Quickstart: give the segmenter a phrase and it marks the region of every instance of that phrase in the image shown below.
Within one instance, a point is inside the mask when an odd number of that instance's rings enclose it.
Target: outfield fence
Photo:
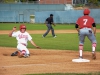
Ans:
[[[44,23],[46,18],[49,17],[50,14],[52,13],[54,15],[54,19],[55,23],[63,23],[61,24],[66,23],[70,23],[68,24],[73,23],[75,23],[78,18],[83,15],[83,10],[69,10],[65,11],[34,11],[36,12],[32,15],[34,15],[35,23]],[[0,22],[25,22],[29,23],[31,19],[30,20],[30,16],[32,12],[31,13],[27,10],[23,12],[24,11],[15,11],[7,10],[1,11],[0,9]],[[90,12],[91,10],[90,16],[91,16],[95,19],[96,23],[100,23],[99,18],[100,20],[100,14],[99,16],[100,10],[100,9],[91,9]]]
[[[23,10],[21,11],[25,10],[29,10],[42,11],[63,11],[65,7],[65,5],[63,4],[44,4],[46,5],[42,4],[0,4],[0,10],[20,10],[18,11]]]
[[[65,11],[48,11],[44,12],[44,11],[39,12],[35,12],[35,22],[38,23],[44,23],[46,18],[50,15],[48,14],[52,14],[50,13],[54,14],[54,19],[55,23],[63,23],[61,24],[65,23],[69,23],[68,24],[72,23],[76,23],[76,21],[79,17],[83,16],[83,10],[69,10]],[[95,20],[96,23],[100,23],[100,17],[99,12],[100,14],[100,9],[91,9],[90,12],[91,10],[90,16],[92,16]],[[42,15],[41,16],[41,14],[42,14]]]

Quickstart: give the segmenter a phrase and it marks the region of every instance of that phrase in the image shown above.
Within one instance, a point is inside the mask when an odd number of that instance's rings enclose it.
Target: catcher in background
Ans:
[[[32,45],[36,47],[37,48],[41,48],[35,44],[32,40],[32,38],[28,32],[26,32],[26,26],[23,24],[20,25],[20,30],[16,32],[14,31],[16,31],[16,27],[13,27],[12,31],[9,33],[9,37],[16,37],[17,41],[17,45],[18,43],[17,48],[19,50],[11,54],[11,56],[15,56],[18,55],[18,57],[26,57],[24,58],[29,57],[30,54],[28,49],[27,48],[27,42],[30,41]]]
[[[83,51],[83,47],[85,38],[87,35],[88,39],[92,42],[92,59],[96,59],[96,55],[95,51],[97,42],[95,37],[96,35],[96,25],[94,20],[95,19],[89,16],[90,12],[90,10],[89,9],[85,9],[83,12],[84,16],[83,16],[79,18],[78,19],[76,23],[75,27],[79,34],[79,58],[83,58],[83,53],[82,55]]]

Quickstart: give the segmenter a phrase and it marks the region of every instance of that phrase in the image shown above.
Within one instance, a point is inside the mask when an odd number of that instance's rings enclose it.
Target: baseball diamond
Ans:
[[[73,59],[78,57],[78,55],[77,51],[65,50],[54,50],[38,49],[29,49],[30,51],[30,55],[32,55],[28,58],[19,58],[15,56],[13,57],[10,56],[10,54],[16,50],[16,48],[0,47],[0,75],[14,75],[29,74],[46,73],[84,73],[99,72],[100,70],[100,62],[99,64],[100,60],[99,61],[100,57],[100,52],[95,53],[97,54],[97,58],[96,60],[92,60],[91,57],[91,52],[89,52],[85,51],[84,54],[85,54],[84,58],[90,58],[88,59],[92,62],[86,63],[76,63],[72,62],[72,58]],[[68,31],[70,31],[71,33],[71,30],[62,30],[56,30],[56,33],[64,33],[66,31],[68,34]],[[42,34],[46,31],[44,30],[40,31],[37,31],[37,34],[41,33]],[[5,35],[6,33],[7,35],[8,31],[0,31],[0,35],[1,34],[4,32]],[[72,34],[73,33],[77,33],[76,30],[72,30]],[[32,33],[35,31],[31,31],[28,33]],[[97,32],[100,32],[100,29],[98,29]],[[36,35],[36,32],[35,33]],[[74,67],[76,68],[73,68]]]

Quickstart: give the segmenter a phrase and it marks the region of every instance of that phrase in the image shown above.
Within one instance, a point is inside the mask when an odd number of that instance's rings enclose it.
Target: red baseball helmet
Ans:
[[[83,13],[85,15],[89,15],[90,14],[90,10],[89,9],[85,9]]]
[[[26,26],[23,24],[20,25],[20,31],[22,29],[26,29]]]

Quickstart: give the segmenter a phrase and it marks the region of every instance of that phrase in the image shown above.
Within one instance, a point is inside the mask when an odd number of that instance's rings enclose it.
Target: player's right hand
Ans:
[[[16,29],[16,27],[13,27],[13,31],[17,30]]]
[[[57,25],[53,24],[51,24],[55,27]]]

